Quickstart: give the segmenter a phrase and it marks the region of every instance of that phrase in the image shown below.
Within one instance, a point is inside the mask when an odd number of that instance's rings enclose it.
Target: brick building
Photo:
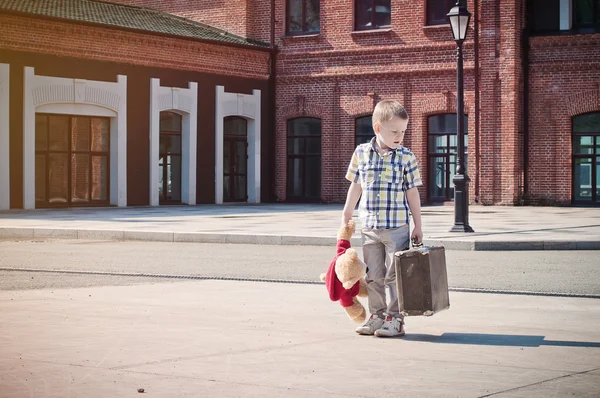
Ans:
[[[164,114],[152,110],[152,91],[162,86],[193,90],[191,83],[198,83],[196,176],[185,176],[196,189],[196,203],[219,203],[224,200],[342,202],[348,187],[343,177],[355,144],[371,138],[370,115],[377,100],[393,98],[402,101],[411,117],[405,143],[418,156],[425,185],[420,191],[424,202],[432,203],[453,200],[452,178],[456,151],[456,47],[444,16],[455,1],[443,0],[227,0],[117,0],[113,4],[87,0],[67,0],[59,3],[77,12],[54,14],[33,7],[15,10],[16,5],[30,2],[0,0],[0,64],[10,75],[10,161],[3,151],[0,184],[11,187],[10,207],[21,207],[42,182],[30,182],[35,174],[23,159],[33,146],[23,132],[23,91],[14,89],[31,77],[30,65],[38,75],[72,78],[75,93],[79,79],[116,82],[126,75],[127,105],[126,167],[125,200],[113,204],[156,204],[157,185],[166,184],[151,160],[163,159],[147,138],[171,132],[152,130],[151,115]],[[600,205],[600,0],[469,0],[465,3],[473,16],[464,49],[465,111],[471,200],[479,203],[507,205],[526,203]],[[147,15],[145,22],[131,27],[117,18],[93,19],[90,9],[112,9],[115,15]],[[255,120],[242,113],[248,103],[258,104],[260,129]],[[179,23],[202,27],[205,33],[186,36]],[[111,189],[122,181],[110,168]],[[219,112],[236,99],[235,111]],[[243,162],[243,143],[248,143],[248,162]],[[176,109],[163,115],[188,115]],[[110,163],[122,161],[114,157],[111,140]],[[188,152],[188,167],[194,151],[184,144]],[[8,128],[0,126],[0,139]]]

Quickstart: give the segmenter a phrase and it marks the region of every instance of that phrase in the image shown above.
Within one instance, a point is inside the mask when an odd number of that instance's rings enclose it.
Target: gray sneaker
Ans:
[[[374,335],[375,331],[382,327],[384,323],[384,319],[373,313],[364,325],[360,326],[355,329],[356,333],[363,335]]]
[[[375,336],[380,337],[392,337],[403,336],[405,335],[404,326],[404,322],[399,318],[387,316],[382,326],[374,332]]]

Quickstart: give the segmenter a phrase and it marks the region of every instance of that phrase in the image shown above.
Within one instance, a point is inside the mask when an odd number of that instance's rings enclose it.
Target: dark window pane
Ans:
[[[306,154],[309,155],[320,155],[321,153],[321,137],[316,137],[312,138],[307,138],[306,141]]]
[[[592,158],[582,158],[580,159],[575,159],[574,178],[574,199],[582,201],[592,201]]]
[[[456,3],[455,1],[445,0],[427,0],[427,25],[431,25],[448,24],[449,22],[446,15],[450,10]]]
[[[288,121],[288,136],[308,136],[313,135],[313,136],[321,134],[321,120],[314,118],[299,118]]]
[[[448,135],[429,135],[429,153],[448,153]]]
[[[231,196],[230,181],[232,177],[228,176],[224,176],[223,181],[223,190],[224,188],[223,196],[223,200],[226,201],[231,201]]]
[[[594,25],[595,17],[594,19],[595,5],[597,8],[597,0],[573,0],[574,14],[573,23],[575,27],[586,27]]]
[[[35,197],[36,201],[46,202],[46,179],[47,175],[46,170],[46,155],[36,155],[35,172]]]
[[[96,152],[109,152],[109,145],[110,123],[109,119],[99,118],[91,118],[91,151]]]
[[[304,175],[303,171],[303,167],[304,158],[288,158],[287,176],[288,186],[288,195],[294,197],[300,197],[303,195]]]
[[[72,117],[71,124],[71,149],[74,151],[90,151],[90,119],[86,117]]]
[[[36,130],[35,149],[39,151],[43,151],[47,150],[47,146],[48,134],[47,130],[48,128],[48,116],[41,114],[36,114],[36,124],[35,128]]]
[[[457,123],[457,118],[456,114],[443,114],[437,115],[430,116],[428,121],[429,125],[429,133],[432,134],[457,134],[458,130]],[[464,122],[464,130],[465,134],[468,134],[468,117],[465,114],[463,124]]]
[[[231,172],[230,168],[231,160],[231,142],[229,141],[225,141],[224,144],[223,170],[227,174]]]
[[[303,0],[288,0],[288,32],[303,32],[302,11],[302,6]]]
[[[242,201],[246,200],[246,194],[247,190],[246,187],[247,181],[247,177],[245,176],[238,176],[234,177],[234,182],[235,196],[234,200],[238,201]]]
[[[578,133],[600,133],[600,111],[595,113],[590,113],[577,116],[573,117],[573,132]]]
[[[575,136],[573,139],[573,150],[574,154],[593,154],[594,150],[594,136]]]
[[[49,193],[48,203],[68,203],[68,198],[69,158],[69,154],[57,153],[48,154],[48,161]]]
[[[355,119],[355,144],[357,145],[368,142],[374,137],[374,132],[372,126],[372,116],[367,116],[363,117]]]
[[[373,29],[372,12],[373,0],[356,0],[355,11],[356,25],[356,29]]]
[[[108,201],[108,177],[109,173],[108,162],[108,156],[92,156],[92,167],[91,200]]]
[[[536,32],[549,31],[558,31],[560,28],[560,0],[532,0],[530,4],[530,24],[532,31]]]
[[[238,117],[226,117],[224,120],[224,134],[226,135],[247,136],[247,122],[245,119]]]
[[[49,150],[63,151],[67,151],[69,148],[68,144],[69,124],[69,116],[60,116],[50,115],[49,118],[49,142],[48,146]]]
[[[306,13],[305,30],[308,32],[320,32],[320,0],[306,0]]]
[[[375,0],[375,21],[376,27],[391,26],[391,0]]]
[[[596,157],[596,183],[595,187],[596,191],[596,202],[600,202],[600,157]]]
[[[312,199],[316,199],[320,198],[321,178],[321,157],[306,157],[306,172],[305,183],[306,181],[305,191],[306,197]]]
[[[235,172],[238,174],[245,174],[247,169],[247,157],[246,150],[247,146],[245,141],[234,141],[235,149]]]
[[[177,134],[160,134],[159,141],[159,152],[164,154],[165,153],[181,154],[181,135]]]
[[[288,138],[288,155],[293,154],[297,155],[301,155],[305,153],[305,139],[301,138]]]
[[[88,154],[71,154],[71,202],[76,203],[89,202],[89,175],[90,177],[89,168],[90,160]]]
[[[448,159],[445,157],[431,157],[429,164],[430,174],[429,183],[429,193],[430,197],[439,198],[446,198],[446,194],[447,188],[446,184],[447,172],[447,165]]]
[[[164,111],[160,113],[160,131],[177,132],[181,132],[181,128],[182,116],[173,112]]]

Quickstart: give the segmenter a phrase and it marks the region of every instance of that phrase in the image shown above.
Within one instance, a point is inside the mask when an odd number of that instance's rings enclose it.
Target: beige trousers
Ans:
[[[399,312],[398,299],[396,281],[396,274],[394,264],[394,253],[401,250],[405,250],[409,248],[409,225],[394,229],[361,229],[364,262],[368,268],[366,280],[367,285],[369,309],[371,314],[375,314],[381,316],[387,315],[403,319]],[[386,302],[386,286],[387,288],[390,302]]]

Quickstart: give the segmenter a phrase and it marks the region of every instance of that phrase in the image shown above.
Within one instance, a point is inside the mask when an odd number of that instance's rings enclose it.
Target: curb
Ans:
[[[239,244],[280,245],[331,246],[336,245],[336,238],[330,237],[257,234],[225,234],[201,232],[134,231],[128,230],[76,229],[30,228],[18,228],[0,228],[0,238],[5,239],[72,239],[95,240],[138,241],[204,243]],[[443,246],[448,250],[481,251],[528,251],[551,250],[600,250],[600,241],[561,241],[557,240],[523,241],[469,241],[424,239],[424,244],[430,246]],[[356,236],[351,239],[352,246],[361,246],[361,238]]]

